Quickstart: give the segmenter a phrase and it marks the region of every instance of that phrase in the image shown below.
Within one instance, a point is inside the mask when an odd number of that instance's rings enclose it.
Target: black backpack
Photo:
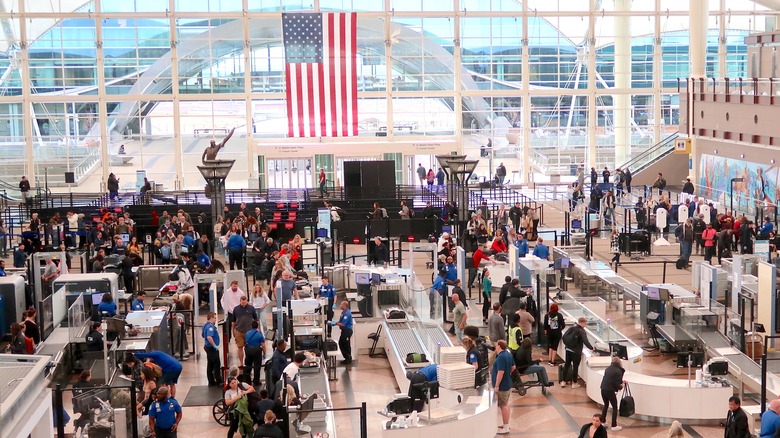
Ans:
[[[562,339],[564,346],[568,348],[573,349],[577,346],[578,342],[576,330],[576,327],[572,327],[564,333]]]

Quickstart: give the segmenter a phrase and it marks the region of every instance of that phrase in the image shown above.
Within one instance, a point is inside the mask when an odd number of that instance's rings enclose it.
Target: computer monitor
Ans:
[[[317,229],[316,233],[318,238],[328,238],[329,230],[324,228],[317,228]]]
[[[582,221],[578,219],[574,219],[573,221],[572,219],[571,227],[574,229],[581,229],[582,227]]]
[[[371,274],[371,278],[370,280],[372,285],[379,285],[381,282],[381,275],[378,273],[373,273]]]
[[[627,346],[623,345],[619,343],[609,343],[610,349],[613,355],[623,360],[628,360],[628,353]]]
[[[668,289],[664,288],[659,288],[659,299],[662,301],[666,302],[670,301],[670,294]]]
[[[647,295],[649,299],[656,300],[660,300],[660,290],[658,287],[654,286],[648,286],[647,289]]]
[[[307,412],[314,409],[314,400],[318,397],[317,393],[314,393],[301,403],[299,410],[304,412],[297,413],[297,417],[295,421],[295,428],[297,432],[301,433],[307,433],[311,432],[311,428],[303,424],[306,418],[309,416],[310,412]]]
[[[563,258],[555,259],[554,263],[554,267],[557,271],[558,270],[568,269],[570,265],[570,258],[566,257],[561,257]]]
[[[91,295],[92,305],[94,306],[98,306],[102,301],[104,293],[97,292],[93,292]]]
[[[355,281],[356,285],[370,285],[370,278],[371,278],[369,273],[356,273],[355,276]]]

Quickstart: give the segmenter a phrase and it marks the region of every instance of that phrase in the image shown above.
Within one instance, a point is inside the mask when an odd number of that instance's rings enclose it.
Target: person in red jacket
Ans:
[[[502,232],[501,230],[497,230],[491,247],[491,251],[495,254],[500,253],[507,253],[507,247],[503,239]]]

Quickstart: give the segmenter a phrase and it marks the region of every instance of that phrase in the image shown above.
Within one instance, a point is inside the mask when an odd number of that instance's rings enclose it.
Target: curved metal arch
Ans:
[[[431,72],[431,70],[454,73],[454,60],[452,55],[440,45],[420,33],[398,24],[392,23],[391,32],[400,44],[410,44],[425,53],[425,57],[408,57],[392,58],[392,62],[403,65],[406,70],[413,73]],[[216,45],[232,43],[243,38],[243,28],[232,23],[227,23],[203,33],[209,35],[208,39],[191,38],[180,42],[177,49],[179,77],[189,77],[211,64],[209,59],[192,59],[188,62],[181,62],[187,57],[200,51]],[[151,96],[161,94],[173,85],[170,73],[172,61],[170,51],[148,68],[138,79],[127,94]],[[385,43],[383,19],[370,17],[358,19],[358,40],[359,48],[370,48],[373,41],[377,46]],[[250,41],[274,39],[279,41],[282,37],[280,19],[270,19],[253,20],[249,32]],[[137,115],[140,110],[138,102],[123,102],[109,116],[109,132],[122,132],[131,118]],[[472,97],[463,101],[469,111],[486,112],[490,109],[484,98]],[[444,90],[453,90],[453,75],[433,75],[428,78]],[[479,90],[469,73],[461,66],[461,85],[463,90]],[[488,124],[486,120],[476,120],[481,128]],[[422,41],[422,48],[418,45]]]

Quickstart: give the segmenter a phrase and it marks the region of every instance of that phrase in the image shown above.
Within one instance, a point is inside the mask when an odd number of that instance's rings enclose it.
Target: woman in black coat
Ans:
[[[608,438],[607,431],[603,424],[604,422],[604,418],[601,414],[597,413],[593,415],[591,423],[583,425],[577,438]]]
[[[625,371],[622,367],[621,359],[617,357],[612,357],[611,365],[606,368],[600,387],[603,404],[601,416],[605,419],[610,403],[613,410],[611,427],[614,432],[622,429],[617,424],[618,409],[617,398],[617,394],[623,387],[624,382],[623,377]]]

